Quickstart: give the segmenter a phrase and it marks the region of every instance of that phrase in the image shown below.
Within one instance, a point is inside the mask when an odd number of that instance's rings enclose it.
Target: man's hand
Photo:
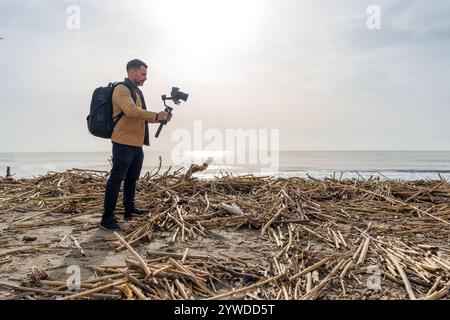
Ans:
[[[159,112],[157,116],[157,121],[162,122],[162,121],[166,121],[169,122],[171,120],[172,116],[173,115],[167,112],[163,111],[161,112]]]

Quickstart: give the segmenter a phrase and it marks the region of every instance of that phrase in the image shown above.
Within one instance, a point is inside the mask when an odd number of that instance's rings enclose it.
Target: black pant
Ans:
[[[103,219],[114,217],[114,214],[122,181],[124,181],[124,190],[123,205],[126,213],[135,209],[135,197],[136,183],[140,176],[144,157],[143,151],[141,147],[128,146],[123,144],[113,143],[112,151],[113,155],[113,166],[106,186],[104,202],[104,210]]]

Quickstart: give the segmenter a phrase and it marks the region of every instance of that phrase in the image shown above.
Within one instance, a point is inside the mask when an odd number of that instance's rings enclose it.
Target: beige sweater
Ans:
[[[112,100],[113,106],[113,118],[117,117],[123,111],[124,115],[117,124],[112,134],[111,140],[114,142],[131,146],[142,147],[144,143],[145,127],[145,120],[149,123],[160,123],[156,119],[158,113],[144,110],[142,107],[142,103],[140,97],[140,91],[136,86],[136,92],[137,98],[135,104],[131,96],[131,92],[126,86],[121,84],[114,89]]]

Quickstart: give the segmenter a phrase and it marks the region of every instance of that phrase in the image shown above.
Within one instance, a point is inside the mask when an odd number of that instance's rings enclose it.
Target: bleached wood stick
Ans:
[[[249,286],[235,290],[219,295],[214,296],[206,299],[207,300],[216,300],[221,299],[232,296],[237,294],[242,293],[247,291],[264,285],[277,280],[283,276],[284,275],[278,275],[262,281],[261,281]]]
[[[239,208],[232,206],[229,205],[224,203],[221,203],[220,206],[221,208],[230,213],[234,215],[240,216],[244,215],[244,212]]]
[[[181,261],[183,263],[185,262],[188,256],[189,250],[189,248],[186,248],[185,253],[184,251],[183,257]]]
[[[309,293],[311,291],[312,287],[312,275],[310,271],[307,275],[306,293]]]
[[[338,234],[339,234],[341,240],[345,247],[349,247],[348,246],[341,232],[338,230]]]
[[[82,256],[86,256],[86,254],[79,243],[75,237],[71,236],[70,237],[73,241],[75,246],[80,252]]]
[[[149,251],[147,251],[147,254],[150,255],[167,257],[182,258],[183,258],[184,255],[170,252]],[[189,254],[189,257],[195,259],[208,259],[208,256],[196,255]]]
[[[341,260],[326,277],[309,292],[304,295],[304,296],[299,299],[304,300],[308,300],[315,299],[319,296],[320,292],[329,282],[332,277],[341,267],[345,262],[344,260]]]
[[[439,291],[437,291],[431,294],[432,295],[428,295],[422,300],[436,300],[441,298],[447,296],[449,292],[450,282],[449,282]]]
[[[440,275],[436,280],[435,284],[430,289],[427,293],[426,296],[429,296],[430,295],[435,291],[439,284],[442,278]]]
[[[367,254],[368,248],[369,248],[370,238],[368,237],[367,236],[364,242],[363,249],[362,247],[361,253],[357,262],[357,265],[364,263],[365,258]]]
[[[327,257],[313,265],[303,270],[295,275],[290,277],[289,280],[291,282],[300,277],[318,268],[326,263],[333,258],[331,257]]]
[[[148,299],[142,292],[142,291],[131,283],[128,283],[128,285],[131,289],[136,295],[139,299],[140,300],[148,300]]]
[[[122,284],[126,283],[126,280],[121,280],[116,282],[102,286],[92,289],[85,291],[59,299],[60,300],[70,300],[75,299],[93,294],[113,287],[118,286]]]
[[[348,271],[354,264],[354,260],[352,259],[351,259],[346,260],[348,261],[341,274],[340,277],[341,280],[344,279],[344,278]]]
[[[416,298],[409,281],[403,269],[395,257],[391,254],[389,254],[389,257],[396,267],[402,279],[405,286],[405,288],[411,300],[416,300]]]
[[[12,225],[19,225],[23,222],[29,220],[38,216],[47,214],[55,212],[57,209],[61,208],[65,205],[64,203],[54,208],[47,210],[39,212],[36,213],[24,218],[19,220],[12,223]]]
[[[190,299],[189,298],[183,286],[178,279],[175,279],[175,285],[183,298],[186,300]]]
[[[3,252],[0,252],[0,257],[7,256],[16,253],[29,251],[40,250],[35,247],[31,246],[27,246],[27,247],[18,248],[14,249],[10,249]]]
[[[16,285],[4,282],[0,282],[0,287],[3,287],[8,288],[14,290],[20,291],[37,293],[53,295],[62,295],[69,296],[73,294],[73,292],[69,291],[64,291],[46,290],[37,288],[33,288],[23,287]],[[111,294],[98,294],[94,293],[91,297],[100,298],[104,298],[115,299],[120,298],[120,296]]]
[[[278,211],[264,226],[261,231],[261,235],[264,235],[267,229],[284,210],[286,207],[283,205]]]
[[[352,260],[356,262],[357,257],[359,256],[361,251],[363,247],[364,242],[363,242],[361,238],[361,241],[359,245],[352,258]]]
[[[146,275],[147,276],[151,275],[151,272],[148,267],[146,263],[140,255],[119,235],[115,231],[114,234],[125,247],[135,256]]]

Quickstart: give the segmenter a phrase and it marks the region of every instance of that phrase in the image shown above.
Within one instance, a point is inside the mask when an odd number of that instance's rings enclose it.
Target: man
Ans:
[[[138,210],[135,206],[135,197],[136,183],[140,176],[144,157],[143,149],[143,145],[149,146],[149,136],[148,123],[158,123],[171,120],[171,114],[164,112],[156,113],[146,110],[145,100],[142,93],[138,87],[143,85],[147,78],[147,72],[148,66],[143,62],[139,60],[132,60],[127,65],[127,73],[128,75],[123,84],[118,85],[114,90],[112,99],[113,107],[113,119],[123,112],[124,114],[115,127],[111,138],[112,142],[113,166],[106,186],[104,202],[104,213],[100,224],[100,228],[106,230],[117,231],[121,229],[115,216],[115,210],[121,184],[124,180],[124,189],[123,204],[125,211],[124,219],[129,221],[134,216],[143,216],[145,212]],[[133,100],[133,95],[130,89],[133,89],[135,93],[134,97],[136,101]]]

